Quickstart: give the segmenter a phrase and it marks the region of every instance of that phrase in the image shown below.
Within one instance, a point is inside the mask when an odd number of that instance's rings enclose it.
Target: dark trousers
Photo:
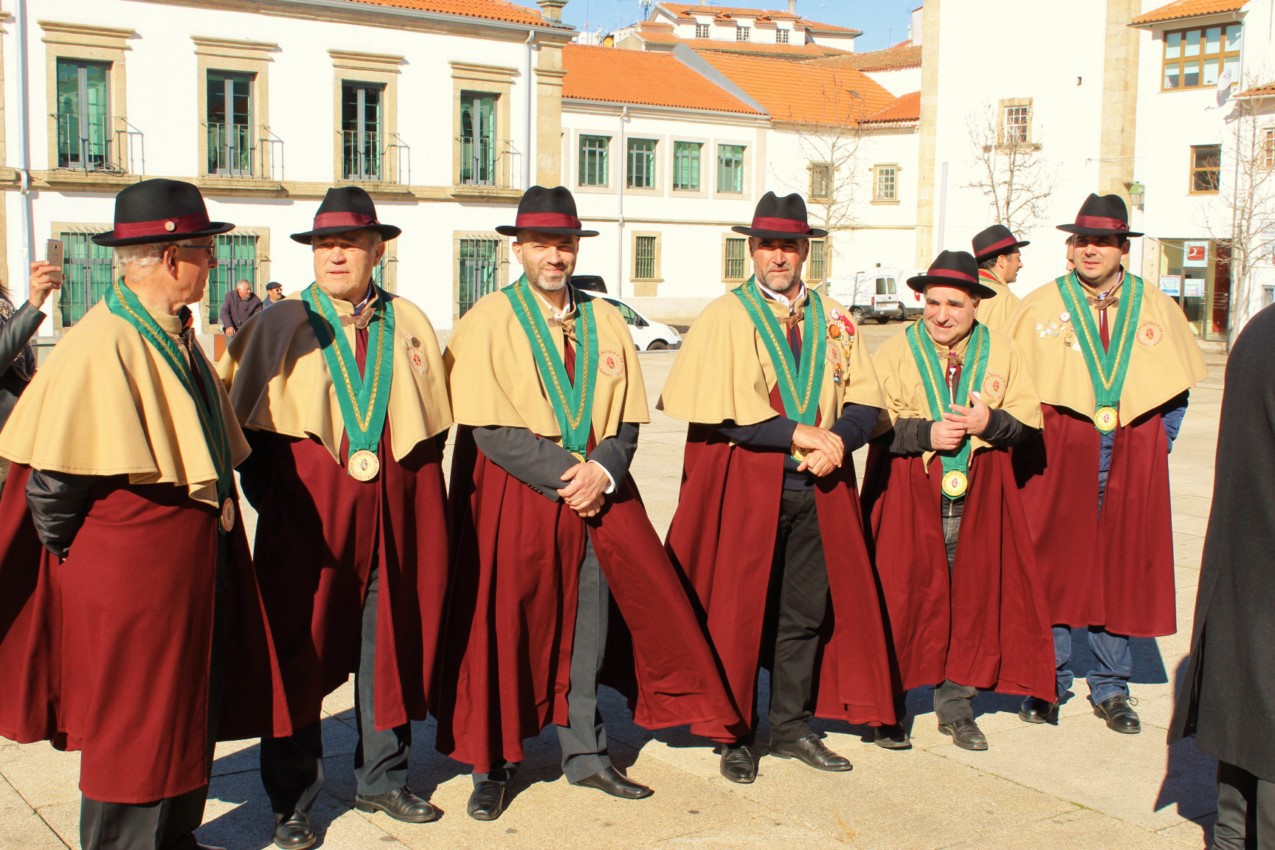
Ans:
[[[829,583],[813,490],[784,490],[782,497],[766,610],[767,628],[763,630],[763,662],[768,655],[771,661],[771,678],[769,715],[772,741],[791,742],[812,734],[809,722],[813,716],[815,667],[818,662],[821,634],[829,609]],[[751,733],[742,743],[751,743]]]
[[[1235,765],[1225,762],[1218,762],[1218,814],[1214,832],[1214,850],[1275,850],[1275,783],[1264,780]]]
[[[354,759],[357,793],[366,796],[382,794],[407,785],[411,732],[410,723],[387,730],[377,730],[374,725],[375,659],[379,574],[373,571],[362,611],[360,651],[358,669],[355,674],[355,708],[358,736]],[[286,817],[294,811],[309,812],[324,783],[321,721],[317,721],[284,738],[263,739],[259,750],[262,781],[275,813]]]
[[[610,766],[605,728],[598,707],[598,679],[603,664],[608,628],[610,593],[590,540],[586,537],[585,553],[580,567],[577,606],[568,695],[568,725],[558,727],[562,769],[569,782],[576,783]],[[508,763],[487,773],[474,772],[474,784],[485,781],[509,782],[518,765]]]
[[[82,795],[80,826],[80,839],[83,850],[140,850],[145,847],[160,850],[186,850],[197,847],[193,832],[202,822],[208,790],[206,785],[181,795],[144,804],[128,804],[99,801]],[[215,601],[209,677],[209,712],[207,745],[210,765],[219,727],[222,703],[224,666],[223,597],[218,593]]]

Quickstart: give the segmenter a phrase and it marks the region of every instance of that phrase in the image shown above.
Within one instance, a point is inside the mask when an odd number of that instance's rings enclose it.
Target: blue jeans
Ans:
[[[1088,643],[1096,665],[1086,676],[1090,689],[1090,699],[1096,705],[1118,694],[1129,695],[1128,683],[1133,671],[1132,656],[1127,636],[1110,633],[1099,627],[1088,627]],[[1060,700],[1073,684],[1074,674],[1067,666],[1071,658],[1072,636],[1070,627],[1056,624],[1052,629],[1054,645],[1058,696]]]

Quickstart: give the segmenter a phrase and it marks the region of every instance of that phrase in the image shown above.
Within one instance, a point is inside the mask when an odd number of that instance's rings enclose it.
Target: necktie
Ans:
[[[563,358],[566,374],[574,388],[575,382],[575,350],[571,340],[564,326],[563,333],[563,340],[564,344],[563,353]]]
[[[962,371],[962,363],[960,357],[954,352],[949,351],[948,356],[947,376],[948,380],[949,397],[952,404],[955,404],[957,391]]]
[[[802,348],[802,343],[798,328],[799,320],[797,316],[790,316],[787,322],[787,340],[796,362],[800,363]]]
[[[1095,299],[1091,299],[1091,303],[1098,309],[1098,322],[1099,334],[1105,351],[1109,348],[1110,336],[1107,314],[1109,309],[1115,307],[1118,299],[1115,297],[1103,297],[1101,296]]]

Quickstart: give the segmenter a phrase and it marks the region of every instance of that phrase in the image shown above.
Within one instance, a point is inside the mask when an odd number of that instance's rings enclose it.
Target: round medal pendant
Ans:
[[[965,473],[959,470],[952,470],[944,475],[942,479],[942,488],[943,492],[948,498],[955,499],[964,495],[968,488],[968,479]]]
[[[220,513],[220,525],[223,532],[230,533],[234,528],[236,517],[236,512],[235,505],[232,499],[228,497],[222,502]]]
[[[1108,406],[1097,409],[1094,420],[1096,426],[1102,433],[1109,433],[1115,429],[1118,423],[1118,414],[1116,408]]]
[[[379,461],[375,454],[368,450],[359,450],[350,456],[347,471],[352,478],[361,482],[367,482],[373,480],[379,472]]]

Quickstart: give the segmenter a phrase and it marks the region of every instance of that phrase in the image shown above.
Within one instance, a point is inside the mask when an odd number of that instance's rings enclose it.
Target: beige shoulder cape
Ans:
[[[298,292],[255,316],[231,340],[216,368],[227,387],[235,412],[244,427],[298,438],[317,437],[336,460],[345,428],[333,381]],[[401,460],[423,441],[448,429],[452,422],[441,356],[435,331],[425,314],[408,300],[390,295],[395,325],[391,386],[387,413],[393,458]],[[355,344],[355,327],[352,321],[353,304],[332,299],[351,349]]]
[[[982,400],[989,408],[1005,410],[1025,425],[1039,430],[1043,425],[1040,400],[1017,345],[1010,338],[989,329],[990,348],[987,368],[979,391]],[[875,354],[874,359],[885,397],[890,425],[900,418],[932,419],[929,404],[921,374],[905,332],[899,333],[884,342]],[[989,448],[990,444],[975,435],[970,442],[973,451]],[[972,367],[971,354],[966,346],[967,367]],[[924,455],[927,465],[936,452],[930,451]],[[938,346],[941,361],[946,355],[946,348]]]
[[[1119,403],[1119,421],[1125,425],[1195,385],[1207,373],[1204,361],[1189,325],[1178,305],[1149,283],[1144,285],[1140,314],[1131,329],[1136,335]],[[1044,403],[1066,407],[1092,419],[1096,413],[1094,388],[1080,346],[1081,340],[1057,286],[1052,281],[1026,296],[1006,331],[1016,341]],[[1127,280],[1120,293],[1127,292]]]
[[[1011,291],[1009,286],[1002,281],[992,272],[981,269],[980,282],[996,292],[996,297],[981,299],[977,311],[977,320],[989,329],[1003,333],[1010,318],[1016,311],[1022,300]]]
[[[129,322],[112,314],[103,300],[93,307],[62,339],[21,396],[0,437],[0,455],[40,470],[95,476],[127,475],[131,484],[171,484],[187,488],[193,499],[215,506],[217,471],[201,425],[195,402],[166,361]],[[239,465],[250,452],[223,388],[213,386],[226,425],[233,465]],[[165,330],[176,332],[175,316],[153,316]]]
[[[526,428],[543,437],[561,443],[561,430],[548,397],[554,389],[545,385],[537,369],[530,342],[504,292],[494,292],[480,299],[455,326],[445,354],[455,419],[459,424],[477,427],[502,426]],[[599,361],[595,366],[596,383],[592,413],[593,434],[598,441],[618,434],[620,422],[649,423],[644,382],[629,329],[617,310],[602,299],[593,299],[593,313],[597,324]],[[577,370],[584,368],[582,347],[575,341],[577,311],[571,312],[562,325],[550,325],[550,339],[561,357],[565,332],[573,337]],[[538,297],[533,301],[548,321],[549,311]]]
[[[740,425],[751,425],[779,416],[770,404],[770,394],[778,379],[774,364],[744,305],[732,291],[712,302],[695,321],[687,335],[665,385],[660,404],[666,414],[690,422],[710,425],[730,421]],[[827,336],[828,363],[819,392],[820,426],[831,429],[845,404],[854,403],[883,408],[885,401],[867,347],[857,332],[851,336],[839,330],[834,338],[828,326],[843,323],[833,315],[849,318],[844,306],[824,296],[825,324],[819,331]],[[787,307],[767,298],[766,302],[780,319],[787,318]],[[808,299],[803,298],[797,306],[796,319],[803,315]],[[838,365],[841,371],[841,382],[833,380]]]

